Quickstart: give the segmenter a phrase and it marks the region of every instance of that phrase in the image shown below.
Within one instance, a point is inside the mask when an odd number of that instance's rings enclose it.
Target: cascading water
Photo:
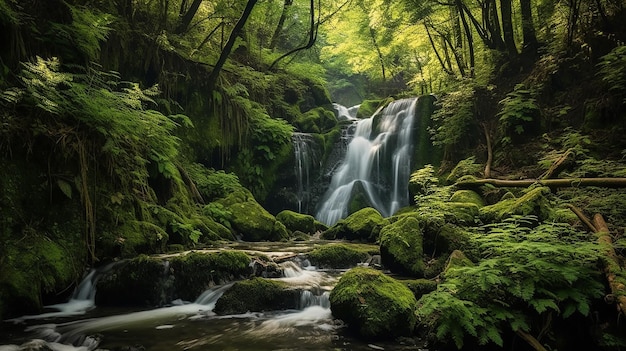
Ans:
[[[355,120],[358,109],[361,105],[356,105],[349,108],[339,104],[335,103],[333,103],[333,107],[337,112],[337,119],[340,121],[351,120]]]
[[[368,204],[376,209],[384,216],[389,216],[396,212],[400,207],[408,205],[408,193],[407,186],[410,173],[411,154],[413,150],[412,137],[413,124],[417,102],[416,98],[395,101],[391,103],[381,112],[377,112],[370,118],[358,121],[354,136],[349,145],[344,159],[341,165],[333,175],[330,186],[318,208],[316,218],[327,225],[332,225],[342,218],[347,216],[350,203],[358,193],[363,195]]]
[[[305,211],[310,199],[310,184],[311,172],[315,167],[319,167],[319,152],[317,152],[312,136],[307,133],[294,133],[292,139],[295,157],[295,172],[297,183],[297,192],[298,212],[301,213]]]

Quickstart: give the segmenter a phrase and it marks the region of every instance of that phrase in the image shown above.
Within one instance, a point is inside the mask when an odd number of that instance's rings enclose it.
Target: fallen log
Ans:
[[[621,282],[617,280],[617,272],[621,271],[620,261],[613,247],[612,239],[607,225],[601,214],[595,214],[593,221],[598,241],[603,246],[606,262],[605,271],[605,275],[610,287],[612,295],[612,298],[616,304],[619,312],[626,316],[626,286]]]
[[[552,188],[575,187],[590,186],[612,188],[619,188],[626,187],[626,178],[572,178],[550,179],[534,179],[516,180],[494,179],[486,179],[464,180],[454,183],[457,188],[474,189],[484,185],[492,185],[498,187],[527,187],[538,184]]]

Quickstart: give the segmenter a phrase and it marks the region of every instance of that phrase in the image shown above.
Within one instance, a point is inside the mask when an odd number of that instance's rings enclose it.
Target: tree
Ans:
[[[220,56],[211,73],[208,79],[208,86],[210,91],[213,91],[217,83],[220,72],[224,65],[227,59],[231,52],[237,38],[240,34],[253,9],[256,4],[258,0],[248,0],[246,5],[241,16],[231,32],[228,40],[226,44],[221,52]]]

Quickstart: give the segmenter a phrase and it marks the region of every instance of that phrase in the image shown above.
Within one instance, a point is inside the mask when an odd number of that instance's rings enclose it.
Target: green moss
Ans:
[[[238,191],[231,194],[224,199],[217,201],[233,214],[230,222],[233,230],[240,235],[247,241],[278,241],[288,239],[288,234],[284,225],[279,222],[256,201],[248,191]]]
[[[312,215],[302,214],[292,211],[288,210],[284,210],[276,215],[276,219],[285,225],[288,231],[292,232],[299,231],[305,233],[312,234],[316,232],[315,219]]]
[[[296,290],[291,289],[283,282],[261,278],[256,278],[237,282],[223,294],[217,302],[214,311],[219,315],[238,314],[249,312],[258,312],[291,309],[297,309],[300,292]]]
[[[334,317],[343,320],[351,331],[366,339],[391,339],[405,335],[411,335],[416,324],[417,320],[415,312],[417,308],[417,301],[412,291],[400,282],[393,279],[376,270],[365,268],[354,268],[343,275],[330,294],[331,310]]]
[[[400,282],[407,286],[413,293],[418,301],[421,296],[429,293],[436,290],[437,284],[435,281],[427,279],[416,279],[414,280],[401,280]]]
[[[391,99],[383,99],[379,100],[366,100],[362,101],[359,108],[357,112],[357,118],[362,119],[371,117],[379,108],[385,106],[393,100]]]
[[[416,143],[412,160],[412,165],[413,169],[418,169],[423,167],[428,164],[439,165],[443,156],[442,148],[433,146],[431,131],[433,126],[431,115],[432,116],[434,109],[434,103],[436,99],[433,95],[425,95],[418,98],[416,109],[416,119],[414,125],[414,139]]]
[[[103,276],[98,280],[98,293],[96,296],[96,304],[99,306],[158,306],[168,302],[164,293],[164,287],[167,278],[163,261],[158,259],[149,257],[141,254],[140,256],[119,264]]]
[[[341,244],[329,244],[314,249],[314,250],[308,253],[308,257],[313,265],[323,268],[348,268],[356,266],[357,264],[365,261],[369,256],[368,251],[351,245]]]
[[[350,215],[337,223],[332,227],[322,234],[325,239],[340,239],[355,240],[371,242],[375,242],[378,238],[380,230],[389,223],[377,210],[368,207],[360,210]]]
[[[174,257],[171,261],[170,267],[175,277],[174,286],[179,298],[189,301],[193,301],[203,292],[212,285],[224,283],[242,277],[247,277],[250,273],[250,257],[244,253],[239,251],[225,251],[217,253],[190,253],[186,255]]]
[[[454,268],[463,267],[474,266],[474,263],[468,258],[466,256],[462,251],[458,250],[454,250],[449,257],[446,265],[443,272],[445,273]]]
[[[119,226],[116,232],[116,244],[120,247],[121,257],[130,257],[139,254],[144,253],[144,254],[164,251],[168,238],[168,234],[160,227],[149,222],[131,220]]]
[[[480,209],[480,217],[487,222],[498,222],[505,218],[515,215],[536,215],[540,220],[544,220],[550,218],[551,212],[550,204],[546,196],[551,193],[549,188],[545,187],[538,187],[527,190],[525,194],[519,198],[507,198],[493,205],[487,206]]]
[[[334,112],[321,107],[318,107],[308,111],[297,118],[293,123],[299,131],[307,133],[320,133],[333,129],[337,124],[337,120]]]
[[[450,202],[467,203],[471,203],[477,205],[478,207],[482,207],[486,204],[480,195],[474,191],[470,190],[459,190],[454,193],[450,199]]]
[[[380,233],[380,247],[382,264],[394,272],[404,273],[416,276],[423,276],[424,269],[423,254],[423,235],[420,227],[420,223],[413,217],[406,216],[397,221],[384,227]]]
[[[446,184],[451,184],[461,180],[462,177],[467,176],[480,176],[483,169],[481,165],[476,163],[474,156],[466,159],[459,161],[457,165],[455,166],[446,179]]]

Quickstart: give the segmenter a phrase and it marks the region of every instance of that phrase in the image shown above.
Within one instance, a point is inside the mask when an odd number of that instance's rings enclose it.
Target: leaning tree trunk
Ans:
[[[591,186],[611,188],[622,188],[626,187],[626,178],[571,178],[567,179],[538,179],[516,180],[492,179],[480,179],[456,182],[454,186],[461,188],[477,188],[487,184],[500,187],[528,187],[536,184],[546,186],[552,188],[572,187]]]
[[[251,13],[258,0],[248,0],[245,8],[241,16],[231,32],[228,40],[221,53],[219,58],[208,79],[208,85],[209,91],[214,91],[220,72],[224,65],[227,59],[230,54],[237,38],[241,32]]]
[[[283,9],[277,25],[271,39],[269,49],[273,50],[275,49],[282,32],[283,31],[284,23],[286,19],[289,9],[293,3],[293,0],[285,0],[284,3]]]

